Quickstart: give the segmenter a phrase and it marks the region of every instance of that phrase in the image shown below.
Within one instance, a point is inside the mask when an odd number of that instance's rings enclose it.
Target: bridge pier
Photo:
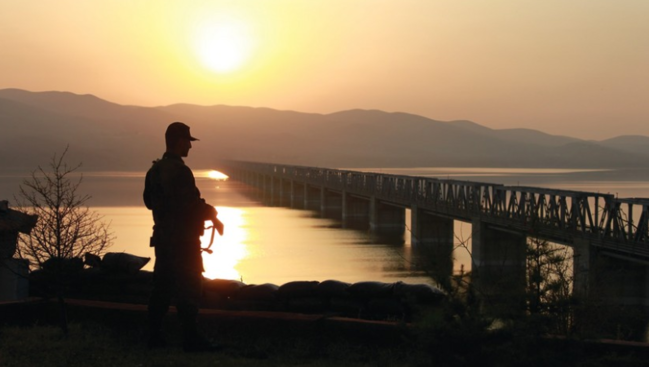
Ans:
[[[471,281],[481,301],[484,311],[497,316],[506,316],[514,314],[518,314],[524,310],[525,304],[526,268],[526,256],[527,240],[525,234],[510,231],[486,224],[478,219],[472,221],[472,274]]]
[[[271,206],[281,206],[282,187],[281,179],[270,176],[269,179],[270,183],[269,204]]]
[[[260,197],[263,204],[266,205],[272,206],[272,195],[273,191],[272,180],[272,176],[262,175],[260,177],[260,183],[261,193]]]
[[[589,241],[579,239],[575,239],[573,249],[573,295],[574,295],[580,298],[587,298],[591,290],[594,277],[594,270],[598,250],[590,245]]]
[[[276,206],[278,195],[279,197],[279,188],[277,184],[276,183],[276,179],[272,176],[268,176],[266,179],[268,190],[267,189],[266,200],[267,204],[265,205],[272,206]]]
[[[419,209],[416,204],[411,206],[411,241],[412,245],[417,247],[418,254],[423,257],[426,267],[441,277],[448,277],[452,276],[453,270],[454,228],[454,219],[431,214]]]
[[[310,186],[307,184],[304,185],[304,210],[320,211],[321,207],[321,202],[322,192],[323,188]]]
[[[267,202],[266,201],[267,190],[266,181],[266,175],[264,174],[258,174],[255,181],[256,181],[255,186],[257,187],[258,191],[258,199],[263,203]]]
[[[342,224],[343,228],[351,228],[368,229],[370,220],[370,201],[368,200],[353,196],[343,191],[342,200]]]
[[[300,209],[304,209],[305,197],[304,198],[305,192],[305,185],[304,185],[292,180],[291,183],[290,206],[292,208]]]
[[[321,216],[325,218],[330,218],[334,219],[341,220],[342,218],[343,197],[344,193],[339,193],[323,188],[321,191],[321,206],[320,210],[321,212]]]
[[[580,306],[577,310],[576,317],[577,327],[587,332],[592,325],[598,325],[598,332],[604,332],[610,335],[634,339],[646,339],[649,313],[649,264],[623,255],[608,253],[584,240],[576,240],[574,246],[574,273],[573,294],[578,298]]]
[[[382,202],[375,197],[370,198],[370,229],[373,233],[384,236],[394,237],[403,235],[405,231],[405,208],[397,206],[390,205]]]
[[[290,206],[291,202],[292,188],[292,181],[284,179],[278,179],[279,192],[277,205],[284,207]]]

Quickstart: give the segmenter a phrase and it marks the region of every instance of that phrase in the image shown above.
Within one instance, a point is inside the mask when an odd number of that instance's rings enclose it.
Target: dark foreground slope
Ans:
[[[646,345],[629,343],[597,342],[569,339],[546,338],[508,331],[495,332],[449,324],[440,318],[429,324],[395,325],[378,328],[374,325],[337,325],[298,315],[276,315],[272,317],[260,313],[244,315],[239,313],[201,314],[202,326],[206,334],[226,347],[219,353],[195,354],[182,353],[179,328],[175,315],[169,315],[167,326],[169,346],[167,350],[149,350],[145,348],[146,322],[144,307],[107,308],[105,304],[85,304],[70,302],[67,307],[70,324],[68,335],[64,337],[55,320],[59,310],[56,303],[0,305],[2,325],[0,336],[0,366],[8,366],[169,366],[322,366],[525,366],[644,366],[649,355]],[[8,316],[26,312],[39,316],[36,321],[20,325],[15,316],[7,322]]]

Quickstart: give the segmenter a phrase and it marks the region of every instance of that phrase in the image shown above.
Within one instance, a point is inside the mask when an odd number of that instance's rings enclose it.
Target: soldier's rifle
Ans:
[[[214,252],[210,249],[214,241],[215,234],[216,230],[222,237],[224,230],[224,225],[217,217],[213,223],[212,225],[205,228],[206,230],[211,229],[211,235],[209,245],[205,248],[201,248],[201,250],[208,253],[208,254],[212,254]]]

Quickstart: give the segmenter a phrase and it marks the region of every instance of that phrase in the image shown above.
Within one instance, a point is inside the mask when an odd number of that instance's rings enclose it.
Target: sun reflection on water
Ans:
[[[229,177],[229,176],[219,171],[215,170],[195,170],[194,174],[196,178],[207,178],[212,179],[218,181],[224,181],[230,178]]]
[[[237,268],[238,263],[248,255],[248,251],[245,244],[247,236],[245,229],[245,222],[243,214],[243,210],[229,207],[217,207],[219,219],[224,223],[225,227],[223,236],[215,235],[214,242],[211,248],[213,254],[203,253],[203,261],[205,269],[204,276],[211,279],[233,279],[238,280],[242,277]],[[208,247],[210,240],[211,230],[206,230],[201,238],[202,247]]]

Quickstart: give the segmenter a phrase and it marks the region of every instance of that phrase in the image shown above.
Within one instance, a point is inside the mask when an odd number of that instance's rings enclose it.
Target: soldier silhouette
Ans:
[[[191,170],[184,162],[182,158],[187,157],[193,141],[199,140],[190,135],[190,127],[183,123],[175,122],[168,126],[165,135],[166,151],[161,159],[155,160],[146,175],[143,197],[146,207],[152,211],[154,222],[153,232],[150,245],[155,247],[154,283],[148,306],[148,318],[149,326],[148,347],[153,348],[162,348],[167,345],[163,335],[163,321],[174,297],[183,332],[183,349],[188,352],[214,351],[220,348],[198,332],[197,321],[204,269],[202,264],[200,237],[204,230],[204,221],[211,221],[222,235],[223,225],[217,218],[217,210],[202,199]]]

